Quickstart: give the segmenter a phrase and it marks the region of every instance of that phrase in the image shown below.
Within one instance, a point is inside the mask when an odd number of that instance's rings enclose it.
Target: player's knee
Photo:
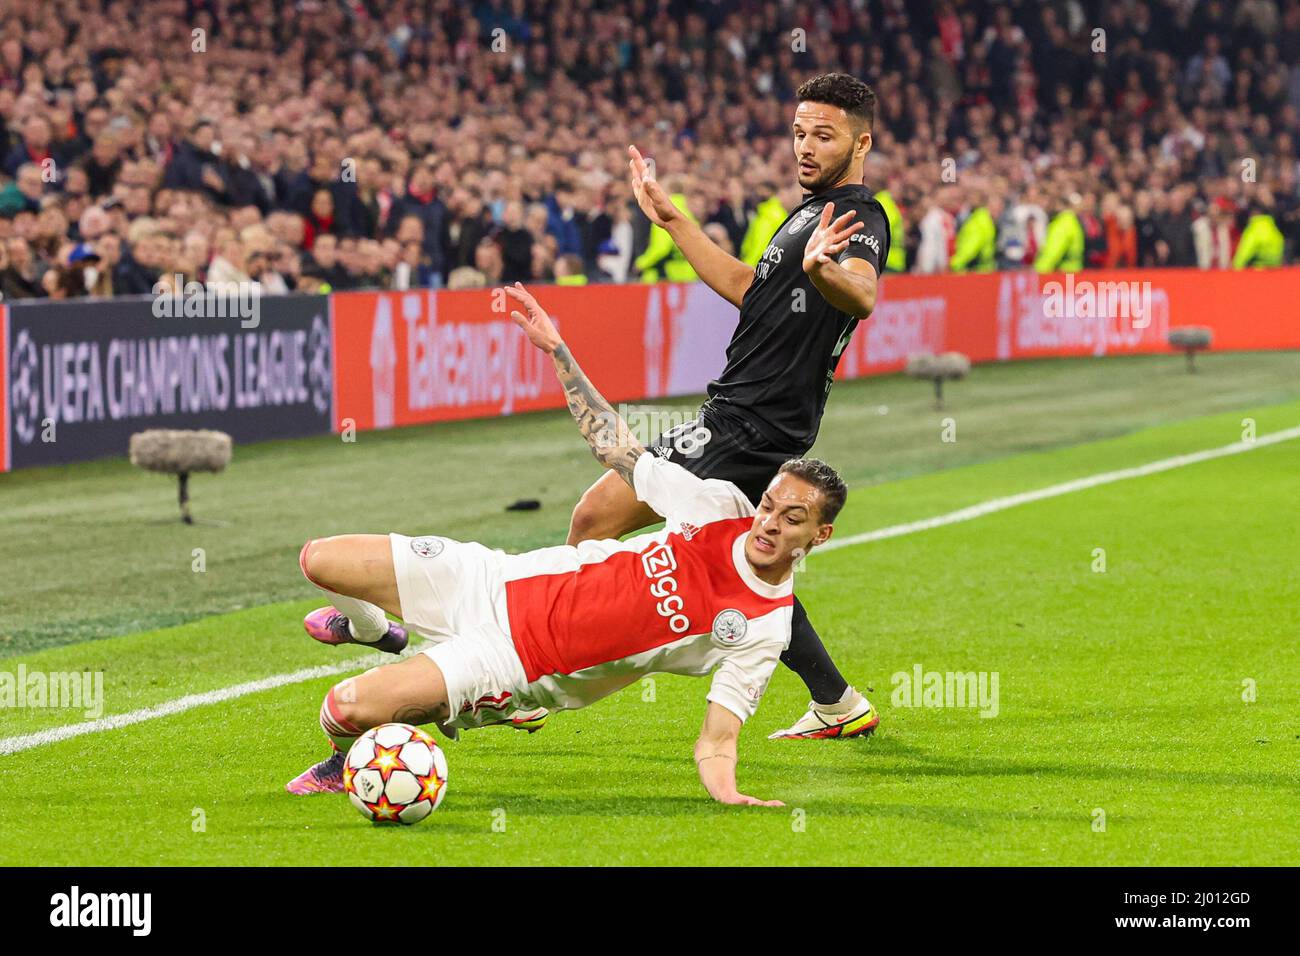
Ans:
[[[318,587],[329,590],[338,590],[337,582],[332,579],[336,573],[335,563],[331,558],[329,539],[311,539],[305,543],[300,553],[300,567],[307,580]]]
[[[310,538],[302,547],[299,558],[300,568],[305,578],[312,583],[320,586],[316,576],[319,572],[319,540]]]
[[[320,723],[326,734],[334,738],[356,736],[372,726],[366,718],[365,709],[358,700],[355,679],[348,679],[337,684],[328,691],[323,701],[320,713]]]

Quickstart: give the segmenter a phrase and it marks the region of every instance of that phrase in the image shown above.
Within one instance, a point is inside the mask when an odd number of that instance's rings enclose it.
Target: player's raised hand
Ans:
[[[680,217],[680,212],[672,203],[668,195],[656,178],[648,165],[635,146],[629,145],[628,150],[630,156],[631,182],[634,195],[639,206],[648,218],[657,225],[664,227],[670,222]]]
[[[803,259],[803,268],[806,273],[812,272],[821,266],[830,262],[847,247],[851,236],[865,226],[861,221],[849,223],[856,215],[856,211],[851,210],[834,219],[834,206],[832,202],[827,202],[824,207],[818,224],[811,234],[806,244]]]
[[[548,354],[552,353],[563,342],[552,320],[532,294],[527,291],[521,283],[517,282],[512,286],[503,287],[505,294],[523,307],[524,311],[511,311],[511,317],[534,345]]]

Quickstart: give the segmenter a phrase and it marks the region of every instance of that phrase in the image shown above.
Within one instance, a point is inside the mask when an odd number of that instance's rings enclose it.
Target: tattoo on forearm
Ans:
[[[447,718],[447,709],[446,705],[424,708],[417,705],[409,705],[398,709],[394,714],[393,722],[411,724],[416,726],[443,721]]]
[[[630,486],[633,482],[632,474],[637,459],[645,452],[645,448],[631,433],[626,423],[592,384],[575,360],[563,342],[552,354],[559,379],[565,392],[568,407],[598,461],[619,474]]]

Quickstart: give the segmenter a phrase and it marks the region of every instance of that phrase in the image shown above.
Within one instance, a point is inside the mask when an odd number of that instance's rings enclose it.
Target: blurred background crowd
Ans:
[[[787,212],[799,202],[789,133],[795,87],[819,71],[846,71],[870,83],[880,97],[866,182],[886,207],[896,235],[888,269],[911,272],[1159,266],[1245,268],[1296,262],[1300,249],[1300,0],[1009,0],[728,0],[466,0],[3,0],[0,11],[0,289],[5,299],[141,294],[187,282],[257,281],[265,293],[357,288],[473,287],[517,280],[572,284],[695,278],[669,238],[640,215],[628,186],[626,145],[637,143],[676,202],[732,253],[754,262]]]

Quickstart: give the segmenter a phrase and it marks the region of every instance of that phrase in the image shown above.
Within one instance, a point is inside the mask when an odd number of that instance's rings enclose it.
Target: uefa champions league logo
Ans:
[[[330,334],[328,326],[318,314],[313,317],[312,326],[307,340],[308,363],[308,380],[313,406],[319,414],[329,413],[331,388],[330,349]]]
[[[11,362],[11,394],[14,428],[20,442],[26,446],[34,439],[39,421],[40,406],[39,359],[36,346],[32,341],[27,329],[22,329],[17,337]]]
[[[712,635],[716,643],[722,646],[733,646],[743,639],[747,631],[747,620],[741,611],[734,609],[727,609],[717,613],[712,626]]]

